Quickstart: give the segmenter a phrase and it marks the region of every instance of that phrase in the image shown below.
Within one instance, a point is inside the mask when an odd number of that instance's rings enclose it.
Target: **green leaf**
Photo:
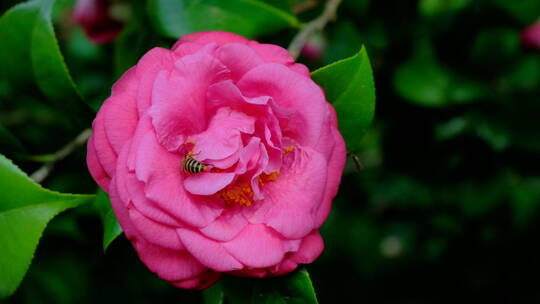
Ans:
[[[395,89],[400,96],[413,103],[424,106],[438,107],[470,102],[480,97],[485,94],[484,87],[477,83],[459,77],[438,63],[429,44],[425,43],[421,43],[415,53],[414,57],[399,67],[396,72],[393,80]]]
[[[259,281],[255,287],[252,299],[252,303],[276,303],[299,304],[314,304],[318,303],[314,289],[309,274],[305,269],[299,270],[282,277],[268,279],[268,282]]]
[[[199,31],[211,31],[216,30],[232,32],[251,38],[257,36],[272,33],[288,27],[298,27],[300,22],[292,15],[266,3],[256,0],[229,0],[225,1],[219,0],[149,0],[149,11],[156,29],[164,36],[175,39],[183,35]]]
[[[221,283],[216,283],[211,287],[203,291],[203,299],[205,304],[223,304],[224,302],[224,292],[223,287]]]
[[[250,303],[257,304],[261,303],[270,304],[275,304],[279,303],[288,304],[314,304],[318,303],[312,283],[307,270],[298,270],[288,275],[273,278],[259,279],[245,279],[241,278],[227,277],[222,280],[225,292],[225,297],[229,303],[236,304],[246,304]]]
[[[527,25],[533,22],[538,19],[538,14],[540,11],[540,1],[520,0],[514,0],[510,1],[506,0],[493,0],[492,4],[501,8],[505,10],[517,20],[521,22],[523,25]]]
[[[6,12],[0,19],[0,41],[2,41],[2,47],[0,47],[0,66],[3,66],[0,70],[1,76],[6,79],[10,79],[15,83],[22,84],[32,79],[31,69],[32,69],[30,58],[31,42],[30,38],[32,34],[35,19],[39,13],[39,1],[29,1],[15,6]]]
[[[2,248],[2,257],[0,261],[0,298],[4,298],[12,294],[21,282],[30,264],[40,238],[48,222],[55,216],[63,211],[92,201],[93,195],[62,194],[45,189],[34,182],[8,159],[0,154],[0,248]]]
[[[374,115],[375,105],[375,90],[372,71],[368,55],[363,46],[359,53],[351,57],[342,60],[321,68],[315,71],[311,74],[316,83],[322,86],[325,91],[327,100],[331,102],[336,110],[338,118],[340,130],[346,142],[348,151],[353,152],[358,149],[363,135],[371,123]]]
[[[117,237],[123,232],[121,226],[120,226],[114,213],[108,196],[104,191],[100,189],[97,194],[95,202],[95,206],[99,213],[102,220],[103,228],[103,247],[104,253],[108,247],[112,242]]]
[[[0,51],[0,64],[3,68],[5,79],[11,79],[13,84],[23,88],[28,92],[29,84],[32,84],[32,73],[35,84],[54,106],[61,110],[77,124],[84,126],[90,124],[94,114],[88,105],[82,100],[68,71],[56,39],[51,19],[51,12],[55,0],[44,0],[42,1],[31,1],[15,6],[4,14],[0,20],[0,41],[2,41],[2,47]]]
[[[472,0],[421,0],[419,3],[419,10],[422,15],[429,17],[436,17],[442,14],[447,13],[451,13],[459,10],[464,8],[470,4]]]

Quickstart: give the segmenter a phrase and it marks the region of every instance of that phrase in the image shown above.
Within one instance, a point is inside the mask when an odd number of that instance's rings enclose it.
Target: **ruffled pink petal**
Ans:
[[[189,42],[200,43],[198,44],[215,43],[222,45],[228,43],[247,43],[248,41],[247,39],[239,35],[232,33],[228,32],[214,31],[202,31],[200,32],[194,33],[182,36],[178,42],[174,45],[172,49],[174,50],[183,43]]]
[[[209,108],[217,109],[223,107],[230,107],[234,109],[243,110],[248,110],[244,107],[244,104],[260,105],[264,105],[268,104],[272,97],[266,96],[258,96],[251,98],[244,96],[237,86],[230,80],[224,80],[226,81],[219,82],[212,85],[208,88],[207,99]]]
[[[315,216],[323,199],[323,190],[326,186],[327,176],[327,162],[321,154],[309,148],[304,147],[300,152],[297,148],[286,157],[284,167],[275,181],[266,183],[262,189],[265,197],[263,204],[248,220],[252,222],[262,222],[273,228],[285,237],[291,239],[300,239],[313,230],[315,225]]]
[[[105,101],[102,111],[105,111],[104,120],[105,133],[112,147],[119,154],[122,147],[132,136],[138,121],[138,113],[136,101],[136,95],[138,84],[136,77],[136,70],[134,66],[126,72],[115,84],[112,89],[112,95]]]
[[[253,200],[262,200],[264,197],[260,189],[260,183],[258,178],[263,171],[267,167],[269,158],[265,145],[260,142],[258,152],[259,150],[258,158],[254,167],[255,172],[250,176],[250,180],[253,193]]]
[[[99,162],[97,158],[96,152],[94,146],[93,137],[90,137],[87,143],[87,155],[86,160],[89,171],[91,175],[101,188],[107,192],[111,178],[109,176],[105,171]]]
[[[181,155],[166,151],[158,142],[153,132],[144,135],[137,150],[136,167],[136,175],[139,180],[145,183],[145,196],[175,217],[190,225],[197,227],[203,227],[207,225],[217,217],[222,210],[208,202],[212,198],[200,197],[195,198],[184,189],[183,184],[182,171],[180,167]]]
[[[249,143],[243,148],[239,154],[239,159],[235,173],[238,174],[243,174],[247,172],[245,171],[251,170],[255,167],[260,156],[260,152],[259,148],[261,144],[260,138],[256,137],[251,137]]]
[[[231,79],[235,82],[239,80],[244,74],[255,67],[264,63],[264,62],[256,51],[244,44],[238,43],[228,43],[216,49],[215,57],[227,67],[231,72]]]
[[[128,173],[126,174],[118,173],[118,181],[119,185],[123,181],[125,184],[125,190],[128,194],[130,198],[130,203],[138,210],[151,220],[164,225],[175,227],[179,227],[183,226],[183,222],[167,210],[163,209],[160,205],[146,197],[144,183],[138,180],[134,173]]]
[[[194,277],[189,279],[179,281],[171,282],[174,286],[185,289],[204,289],[212,285],[220,279],[222,275],[221,273],[209,270],[200,275]]]
[[[173,52],[176,56],[178,58],[184,57],[184,56],[193,54],[200,50],[200,49],[204,47],[204,44],[195,43],[187,42],[179,44],[178,41],[175,45],[172,50]]]
[[[238,150],[229,156],[223,159],[217,160],[211,160],[211,164],[210,164],[212,168],[227,169],[229,168],[238,162],[240,150]]]
[[[151,244],[143,239],[137,239],[134,243],[134,245],[140,258],[149,269],[163,279],[170,281],[177,281],[194,277],[204,272],[208,269],[200,263],[190,254],[186,251],[171,250]]]
[[[264,126],[266,145],[266,151],[268,154],[268,165],[264,168],[263,172],[267,174],[272,173],[276,171],[281,167],[282,161],[281,138],[281,134],[279,126],[271,126],[274,128],[270,129],[268,125]]]
[[[223,243],[223,247],[239,261],[243,264],[249,267],[258,268],[268,267],[276,264],[280,262],[284,255],[284,250],[281,237],[274,231],[261,224],[256,225],[247,225],[239,235],[231,241]]]
[[[197,158],[202,160],[211,159],[217,160],[226,158],[241,149],[242,141],[241,133],[252,134],[254,130],[255,119],[241,112],[234,111],[229,108],[220,108],[213,117],[208,127],[204,132],[192,136],[188,139],[195,144],[194,152],[197,156]]]
[[[250,41],[248,44],[250,48],[256,51],[263,60],[267,62],[277,63],[286,65],[294,62],[294,58],[291,56],[287,50],[277,45],[271,44],[261,44],[255,41]]]
[[[199,233],[186,229],[178,229],[177,231],[181,240],[187,249],[200,263],[213,270],[223,272],[235,270],[243,268],[243,265],[237,260],[226,250],[223,247],[219,242],[213,241],[203,236]]]
[[[174,57],[171,51],[163,48],[155,47],[146,53],[139,61],[136,66],[136,74],[139,81],[137,93],[137,107],[139,112],[139,116],[142,116],[147,111],[151,104],[152,93],[154,88],[154,83],[159,72],[164,71],[171,71],[174,67]]]
[[[155,245],[172,250],[185,250],[179,239],[175,229],[176,227],[168,226],[155,222],[139,212],[136,208],[129,208],[129,215],[133,224],[145,240]]]
[[[290,257],[290,259],[299,264],[306,264],[312,262],[319,257],[322,252],[324,248],[324,243],[322,237],[318,231],[314,231],[304,238],[301,243],[300,247],[297,252],[293,253]]]
[[[296,269],[299,264],[305,264],[310,263],[317,259],[322,252],[324,248],[324,244],[319,232],[318,231],[314,231],[303,239],[300,246],[296,252],[289,253],[283,261],[273,269],[270,269],[273,275],[282,275],[290,272]]]
[[[324,95],[320,87],[316,85],[313,81],[297,73],[292,71],[283,65],[270,63],[258,66],[247,73],[238,81],[237,85],[244,95],[249,97],[262,96],[271,96],[274,101],[279,106],[289,110],[296,111],[296,115],[294,119],[280,120],[283,136],[287,136],[295,139],[303,146],[312,146],[317,143],[327,111]],[[309,106],[306,106],[306,100],[309,100]]]
[[[116,178],[117,191],[126,208],[133,204],[138,211],[142,212],[147,217],[156,222],[169,226],[180,227],[180,221],[174,217],[166,210],[161,208],[154,202],[148,199],[144,191],[144,184],[136,178],[135,174],[129,171],[126,163],[128,158],[128,155],[131,151],[130,147],[126,145],[120,154],[118,159],[116,173],[117,171]]]
[[[336,114],[334,108],[329,104],[327,104],[327,111],[325,114],[326,117],[323,121],[324,126],[321,130],[320,136],[316,144],[312,148],[323,155],[325,158],[329,159],[334,150],[335,146],[335,141],[336,141],[334,132],[335,132],[337,127],[334,123],[333,118]]]
[[[209,55],[200,52],[195,54],[183,57],[175,63],[175,69],[170,72],[164,71],[160,72],[154,84],[152,98],[152,105],[149,111],[152,121],[161,144],[170,151],[176,151],[185,140],[185,136],[203,131],[206,125],[205,99],[208,86],[215,82],[220,81],[229,72],[219,61]]]
[[[198,174],[187,176],[184,182],[184,186],[186,190],[192,194],[199,195],[212,195],[216,193],[224,188],[232,182],[235,176],[235,173],[218,173],[204,172]]]
[[[247,222],[245,218],[236,210],[232,209],[234,210],[226,211],[214,221],[204,228],[200,229],[201,233],[207,237],[217,241],[229,241],[232,239],[246,226]]]
[[[298,264],[293,261],[289,259],[285,259],[283,262],[278,265],[273,269],[270,270],[272,274],[273,275],[277,276],[285,274],[294,271],[298,266]]]
[[[311,75],[309,70],[305,65],[297,63],[289,65],[289,68],[293,71],[298,73],[309,78],[311,78]]]
[[[346,160],[346,148],[345,143],[341,135],[335,127],[332,130],[335,142],[334,149],[331,155],[328,159],[328,169],[327,182],[324,194],[324,199],[316,215],[315,224],[316,228],[320,227],[327,218],[330,211],[333,198],[336,196],[338,190]]]
[[[104,119],[107,111],[99,111],[93,123],[93,141],[97,159],[108,176],[114,176],[115,172],[116,163],[117,157],[116,153],[109,142],[105,132]]]
[[[135,240],[138,236],[138,231],[134,227],[129,217],[128,212],[125,206],[127,204],[123,202],[120,197],[117,190],[116,177],[113,177],[109,185],[109,199],[111,203],[112,208],[119,223],[126,237],[131,240]]]

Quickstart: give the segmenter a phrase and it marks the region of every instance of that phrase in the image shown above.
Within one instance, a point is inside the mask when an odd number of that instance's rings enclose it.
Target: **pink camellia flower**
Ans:
[[[107,0],[77,0],[73,15],[74,20],[80,25],[81,25],[86,34],[94,43],[99,44],[110,42],[116,38],[123,28],[123,24],[111,17],[110,11],[111,3]]]
[[[243,276],[261,277],[285,274],[295,269],[298,264],[312,263],[320,254],[324,245],[318,229],[327,217],[339,184],[346,156],[344,141],[338,131],[335,111],[327,101],[321,88],[312,81],[306,67],[295,62],[285,49],[275,45],[263,44],[227,32],[201,32],[182,37],[171,49],[153,48],[112,87],[112,94],[103,104],[93,124],[93,134],[88,143],[87,163],[93,178],[109,195],[115,213],[126,235],[147,267],[162,278],[181,288],[205,288],[219,279],[222,273]]]

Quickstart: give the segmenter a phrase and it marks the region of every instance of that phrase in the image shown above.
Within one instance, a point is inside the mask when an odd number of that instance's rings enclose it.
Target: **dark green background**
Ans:
[[[358,155],[364,169],[358,172],[349,160],[330,218],[322,228],[326,249],[318,260],[308,267],[320,303],[534,303],[539,301],[538,275],[540,271],[539,223],[540,183],[540,52],[524,49],[519,40],[520,31],[540,17],[539,1],[533,0],[425,0],[419,1],[345,0],[340,8],[336,22],[328,25],[323,34],[328,44],[321,60],[299,59],[312,69],[355,54],[363,43],[369,53],[375,76],[377,103],[374,123],[362,140]],[[172,301],[179,303],[202,302],[200,292],[175,289],[152,274],[139,262],[128,241],[122,236],[112,243],[106,254],[102,254],[100,217],[90,208],[79,208],[63,214],[52,221],[40,243],[30,270],[10,303],[140,303]],[[155,45],[170,47],[174,41],[160,36],[149,26],[141,26],[148,17],[142,4],[132,12],[132,20],[117,43],[94,47],[69,20],[69,11],[58,9],[55,15],[56,32],[70,71],[82,94],[97,107],[106,96],[113,81],[142,54]],[[13,88],[0,79],[0,123],[19,137],[30,154],[53,153],[81,131],[52,106],[42,102],[43,98],[35,88]],[[54,190],[78,193],[94,193],[96,188],[85,167],[85,149],[81,148],[60,164],[43,185]],[[259,41],[287,45],[297,30],[289,29],[275,34],[257,37]],[[30,173],[39,167],[38,163],[15,160],[24,170]],[[310,20],[319,13],[320,7],[300,14],[300,21]],[[1,1],[1,13],[10,7],[13,1]]]

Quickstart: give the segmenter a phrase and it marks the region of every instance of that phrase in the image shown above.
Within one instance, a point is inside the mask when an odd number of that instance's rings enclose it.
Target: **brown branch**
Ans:
[[[293,39],[290,44],[288,50],[292,57],[296,59],[299,55],[302,48],[311,35],[318,31],[321,31],[326,25],[329,21],[335,19],[338,6],[339,6],[342,0],[328,0],[324,9],[321,15],[309,22],[305,24],[301,30],[297,34]]]
[[[70,154],[77,148],[82,145],[87,141],[91,134],[91,129],[85,129],[74,139],[58,151],[53,154],[52,160],[43,165],[43,166],[30,175],[31,178],[38,183],[43,182],[53,170],[56,163],[62,160]]]

